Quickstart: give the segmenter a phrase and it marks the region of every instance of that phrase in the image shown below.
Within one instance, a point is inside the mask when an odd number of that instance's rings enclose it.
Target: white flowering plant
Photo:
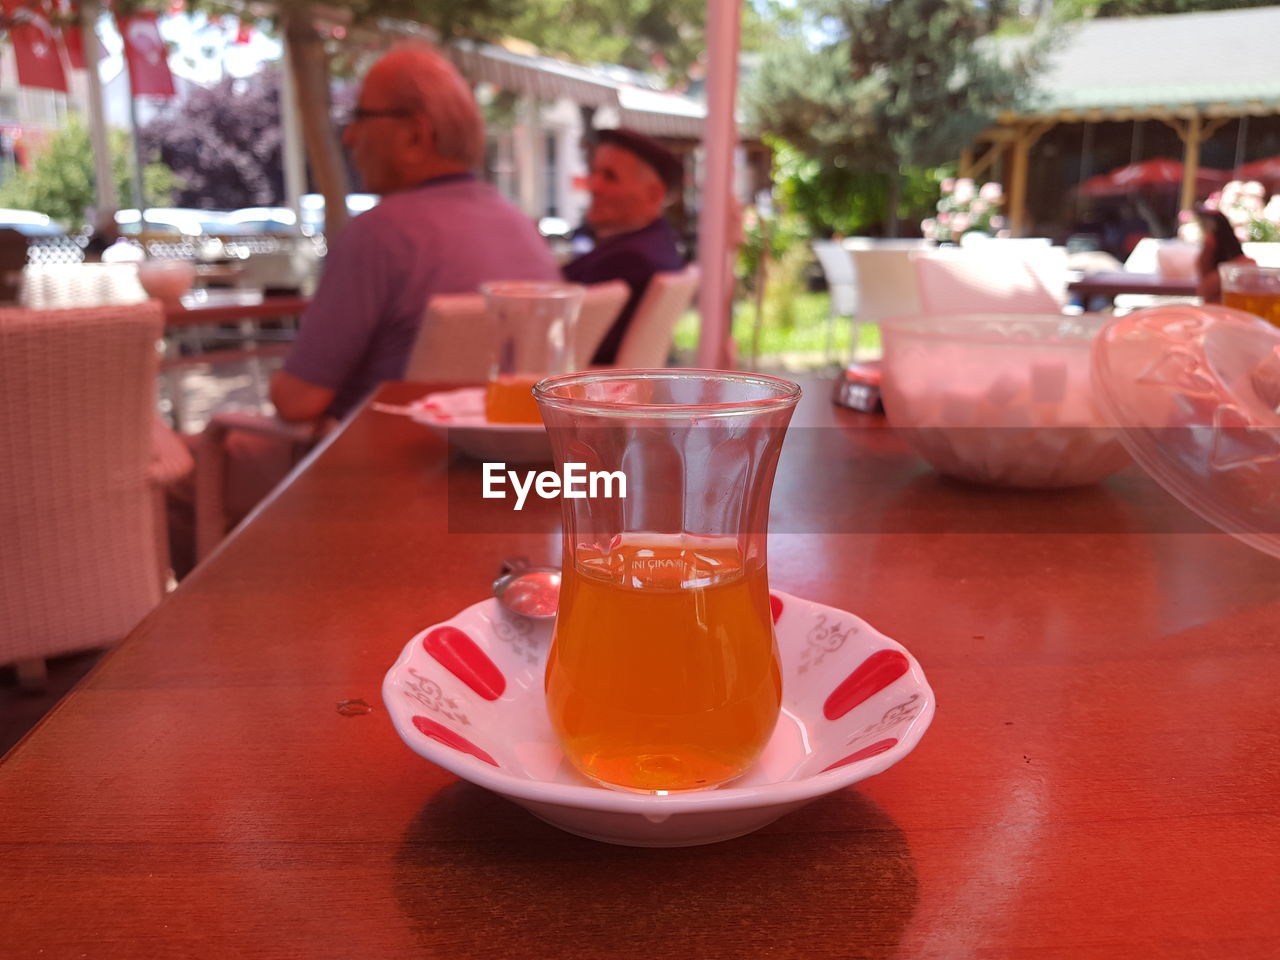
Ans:
[[[1000,237],[1008,236],[1004,218],[999,212],[1004,200],[1002,185],[997,182],[990,182],[977,186],[971,178],[946,178],[941,183],[941,196],[937,203],[935,216],[921,222],[923,237],[940,242],[958,242],[965,233],[975,231]]]
[[[1227,182],[1221,190],[1210,195],[1205,202],[1205,207],[1211,210],[1217,210],[1224,214],[1241,242],[1280,242],[1280,194],[1273,195],[1268,199],[1265,187],[1258,181],[1235,181]],[[1179,232],[1181,238],[1196,242],[1200,241],[1198,222],[1192,216]]]

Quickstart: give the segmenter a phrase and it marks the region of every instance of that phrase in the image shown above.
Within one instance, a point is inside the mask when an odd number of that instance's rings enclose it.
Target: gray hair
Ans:
[[[395,95],[405,109],[421,112],[428,120],[432,128],[434,148],[440,157],[475,169],[482,164],[485,156],[485,130],[483,118],[470,88],[458,71],[436,48],[421,40],[406,40],[396,43],[383,59],[396,71],[398,81]]]

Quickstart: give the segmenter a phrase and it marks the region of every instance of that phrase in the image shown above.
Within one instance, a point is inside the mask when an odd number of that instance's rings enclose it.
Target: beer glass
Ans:
[[[486,420],[497,423],[539,423],[541,418],[532,394],[533,385],[543,377],[566,373],[573,369],[574,332],[585,292],[583,285],[518,281],[501,281],[483,284],[480,289],[485,298],[487,312],[493,321],[495,338],[485,399]]]
[[[563,574],[558,611],[545,677],[548,715],[567,757],[584,775],[606,786],[649,794],[704,789],[734,780],[754,762],[771,736],[779,715],[781,687],[767,581],[766,546],[770,493],[779,453],[800,389],[788,380],[737,372],[675,369],[594,371],[543,380],[533,389],[562,476],[577,464],[579,497],[563,494]]]

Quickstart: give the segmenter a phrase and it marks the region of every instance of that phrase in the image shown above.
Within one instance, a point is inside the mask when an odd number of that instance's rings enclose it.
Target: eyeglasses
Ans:
[[[346,125],[354,124],[365,120],[377,118],[408,118],[414,116],[413,111],[388,109],[379,110],[356,107],[351,113]]]

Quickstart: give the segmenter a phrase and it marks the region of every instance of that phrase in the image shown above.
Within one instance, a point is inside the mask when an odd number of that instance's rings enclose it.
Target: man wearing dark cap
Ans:
[[[661,214],[668,198],[683,182],[682,162],[657,142],[630,129],[600,130],[592,157],[588,186],[593,200],[585,218],[595,238],[595,248],[566,265],[563,272],[568,281],[589,284],[621,279],[630,287],[630,297],[592,359],[594,364],[612,364],[634,312],[654,273],[680,270],[686,264],[678,249],[676,232]]]

